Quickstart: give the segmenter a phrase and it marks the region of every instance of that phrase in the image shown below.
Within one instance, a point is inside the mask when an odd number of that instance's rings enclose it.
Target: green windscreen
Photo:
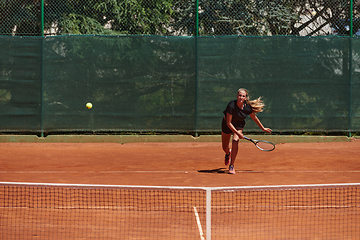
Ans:
[[[201,132],[209,131],[220,132],[222,113],[229,101],[235,100],[238,88],[245,88],[249,90],[251,99],[262,96],[266,106],[264,112],[257,114],[263,125],[277,131],[360,131],[360,83],[359,76],[360,40],[356,38],[338,37],[246,37],[240,36],[218,37],[171,37],[149,36],[86,36],[33,37],[0,37],[0,44],[0,131],[35,131],[48,132],[71,131],[124,131]],[[258,126],[248,117],[245,129],[249,131],[260,131]],[[88,110],[85,106],[87,102],[92,102],[94,108]]]
[[[199,89],[198,93],[199,103],[199,129],[215,129],[218,125],[219,112],[224,109],[228,101],[236,98],[236,90],[241,87],[248,89],[252,99],[262,96],[266,106],[264,112],[257,115],[264,125],[281,131],[306,130],[332,130],[359,129],[359,82],[358,73],[360,69],[358,61],[350,59],[349,48],[352,42],[353,58],[359,58],[359,49],[355,47],[358,39],[331,37],[305,38],[297,37],[275,37],[255,38],[233,37],[220,37],[216,38],[199,38]],[[259,129],[250,118],[247,122],[247,129]],[[352,63],[352,71],[349,70]]]
[[[39,131],[41,128],[41,39],[28,37],[0,37],[0,131]]]
[[[193,38],[130,37],[80,37],[72,36],[49,38],[45,39],[44,74],[44,129],[51,131],[56,130],[101,130],[150,131],[154,130],[191,131],[195,130],[195,42]],[[93,103],[93,108],[89,110],[84,107],[87,102]]]

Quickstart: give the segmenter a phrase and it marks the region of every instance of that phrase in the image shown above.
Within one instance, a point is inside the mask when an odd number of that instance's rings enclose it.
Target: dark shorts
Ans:
[[[222,132],[224,132],[226,134],[231,134],[232,132],[232,130],[227,126],[225,118],[223,118],[222,123]],[[242,121],[241,123],[234,125],[236,124],[233,124],[236,129],[238,130],[243,129],[245,125],[245,121]]]

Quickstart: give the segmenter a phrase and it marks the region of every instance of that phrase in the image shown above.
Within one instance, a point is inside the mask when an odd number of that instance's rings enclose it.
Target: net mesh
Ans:
[[[99,188],[89,186],[85,188],[73,187],[1,186],[0,194],[1,228],[0,235],[2,239],[29,239],[33,238],[48,239],[170,239],[195,239],[199,234],[194,218],[194,207],[198,209],[198,214],[202,215],[203,208],[201,204],[204,200],[204,192],[188,190],[180,191],[165,189],[147,189]]]
[[[360,184],[322,185],[267,187],[213,188],[188,188],[121,186],[25,184],[1,183],[0,188],[0,239],[83,239],[203,239],[207,237],[213,239],[355,239],[360,233]],[[211,196],[211,219],[206,212],[207,196]],[[206,224],[211,224],[211,233],[206,231]]]
[[[317,187],[313,188],[291,188],[269,189],[265,188],[240,191],[236,190],[221,190],[212,192],[212,236],[219,236],[214,239],[222,239],[220,236],[231,233],[231,239],[352,239],[360,233],[358,226],[360,220],[359,211],[360,204],[359,186],[355,187],[340,187],[334,186],[330,188]],[[227,222],[228,225],[224,227],[221,222]]]

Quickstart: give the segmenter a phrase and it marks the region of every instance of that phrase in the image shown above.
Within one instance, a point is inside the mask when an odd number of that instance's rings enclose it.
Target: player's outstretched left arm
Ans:
[[[255,123],[260,127],[260,129],[266,132],[271,133],[272,131],[273,130],[269,128],[265,128],[262,124],[258,118],[255,113],[251,113],[250,116]]]

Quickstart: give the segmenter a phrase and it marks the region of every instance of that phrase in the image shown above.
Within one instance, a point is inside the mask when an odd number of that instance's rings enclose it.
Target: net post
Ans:
[[[206,188],[206,240],[211,240],[211,194],[212,188]]]

